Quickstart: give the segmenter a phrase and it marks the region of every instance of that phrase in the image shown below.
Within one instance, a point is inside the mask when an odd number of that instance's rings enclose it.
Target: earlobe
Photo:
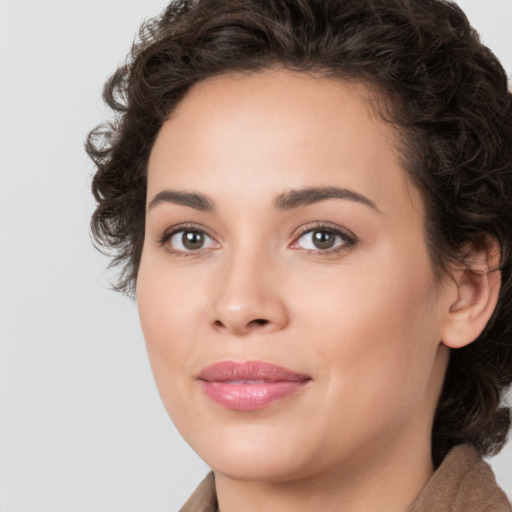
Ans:
[[[481,334],[491,317],[497,304],[501,282],[501,273],[498,268],[500,259],[499,245],[494,239],[486,238],[484,242],[472,246],[464,258],[460,268],[453,272],[452,278],[450,299],[445,314],[445,319],[442,329],[442,342],[447,346],[454,349],[463,347],[471,343]]]

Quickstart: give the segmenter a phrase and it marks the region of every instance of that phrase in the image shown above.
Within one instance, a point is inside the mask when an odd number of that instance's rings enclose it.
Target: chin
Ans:
[[[328,463],[325,452],[315,436],[310,434],[298,425],[291,429],[289,425],[279,426],[276,422],[238,425],[225,423],[217,426],[212,421],[207,430],[195,431],[188,429],[181,430],[185,439],[196,452],[215,472],[236,480],[268,482],[282,482],[302,479]]]
[[[215,471],[237,480],[284,480],[297,466],[301,466],[303,457],[297,446],[304,443],[304,440],[295,441],[295,434],[288,429],[279,428],[276,424],[262,422],[258,425],[244,419],[240,421],[212,420],[206,422],[198,421],[195,417],[195,421],[185,424],[180,421],[175,422],[176,426],[186,441],[205,463]]]
[[[234,450],[229,453],[210,453],[202,458],[217,473],[222,474],[234,480],[269,482],[282,482],[296,480],[305,477],[311,469],[299,452],[291,454],[274,449],[262,449],[257,447],[243,451]]]

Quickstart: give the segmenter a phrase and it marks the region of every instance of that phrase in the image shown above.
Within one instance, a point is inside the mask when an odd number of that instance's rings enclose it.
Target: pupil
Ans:
[[[200,232],[196,231],[185,231],[182,237],[182,242],[185,248],[192,250],[199,249],[203,245],[204,241],[204,234]]]
[[[313,232],[313,242],[316,247],[320,249],[327,249],[332,247],[334,243],[335,239],[334,234],[326,231],[322,231],[318,230]]]

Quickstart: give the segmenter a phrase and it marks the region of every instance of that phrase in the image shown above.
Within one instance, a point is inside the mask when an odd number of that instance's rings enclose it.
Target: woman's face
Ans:
[[[424,238],[422,201],[405,176],[392,130],[371,111],[364,86],[277,70],[248,75],[228,74],[204,81],[193,87],[160,131],[150,157],[148,172],[148,204],[145,240],[137,285],[140,317],[157,386],[169,414],[188,443],[217,473],[244,479],[291,480],[372,461],[375,457],[388,458],[418,446],[428,453],[432,418],[447,361],[447,350],[440,342],[446,301],[445,284],[435,281]]]

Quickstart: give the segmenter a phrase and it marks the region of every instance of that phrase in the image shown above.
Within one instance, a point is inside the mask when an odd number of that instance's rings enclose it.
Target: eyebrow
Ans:
[[[279,195],[274,199],[273,204],[274,208],[279,211],[286,211],[331,199],[340,199],[353,201],[367,206],[379,212],[380,211],[374,202],[368,198],[358,193],[346,188],[328,186],[326,187],[311,187],[299,189],[293,189],[285,192]],[[215,211],[215,206],[213,201],[206,195],[194,192],[186,192],[174,190],[163,190],[154,196],[148,205],[148,211],[154,208],[161,203],[170,203],[193,208],[200,211],[211,212]]]
[[[163,190],[154,196],[154,197],[148,205],[148,211],[149,211],[161,203],[171,203],[190,207],[200,211],[212,212],[215,208],[212,200],[206,196],[202,194],[190,192],[185,192],[170,190]]]
[[[340,199],[354,201],[367,206],[379,212],[380,211],[374,202],[368,198],[358,193],[346,188],[328,186],[326,187],[318,187],[298,189],[293,189],[284,193],[279,195],[274,201],[274,208],[281,211],[289,210],[330,199]]]

